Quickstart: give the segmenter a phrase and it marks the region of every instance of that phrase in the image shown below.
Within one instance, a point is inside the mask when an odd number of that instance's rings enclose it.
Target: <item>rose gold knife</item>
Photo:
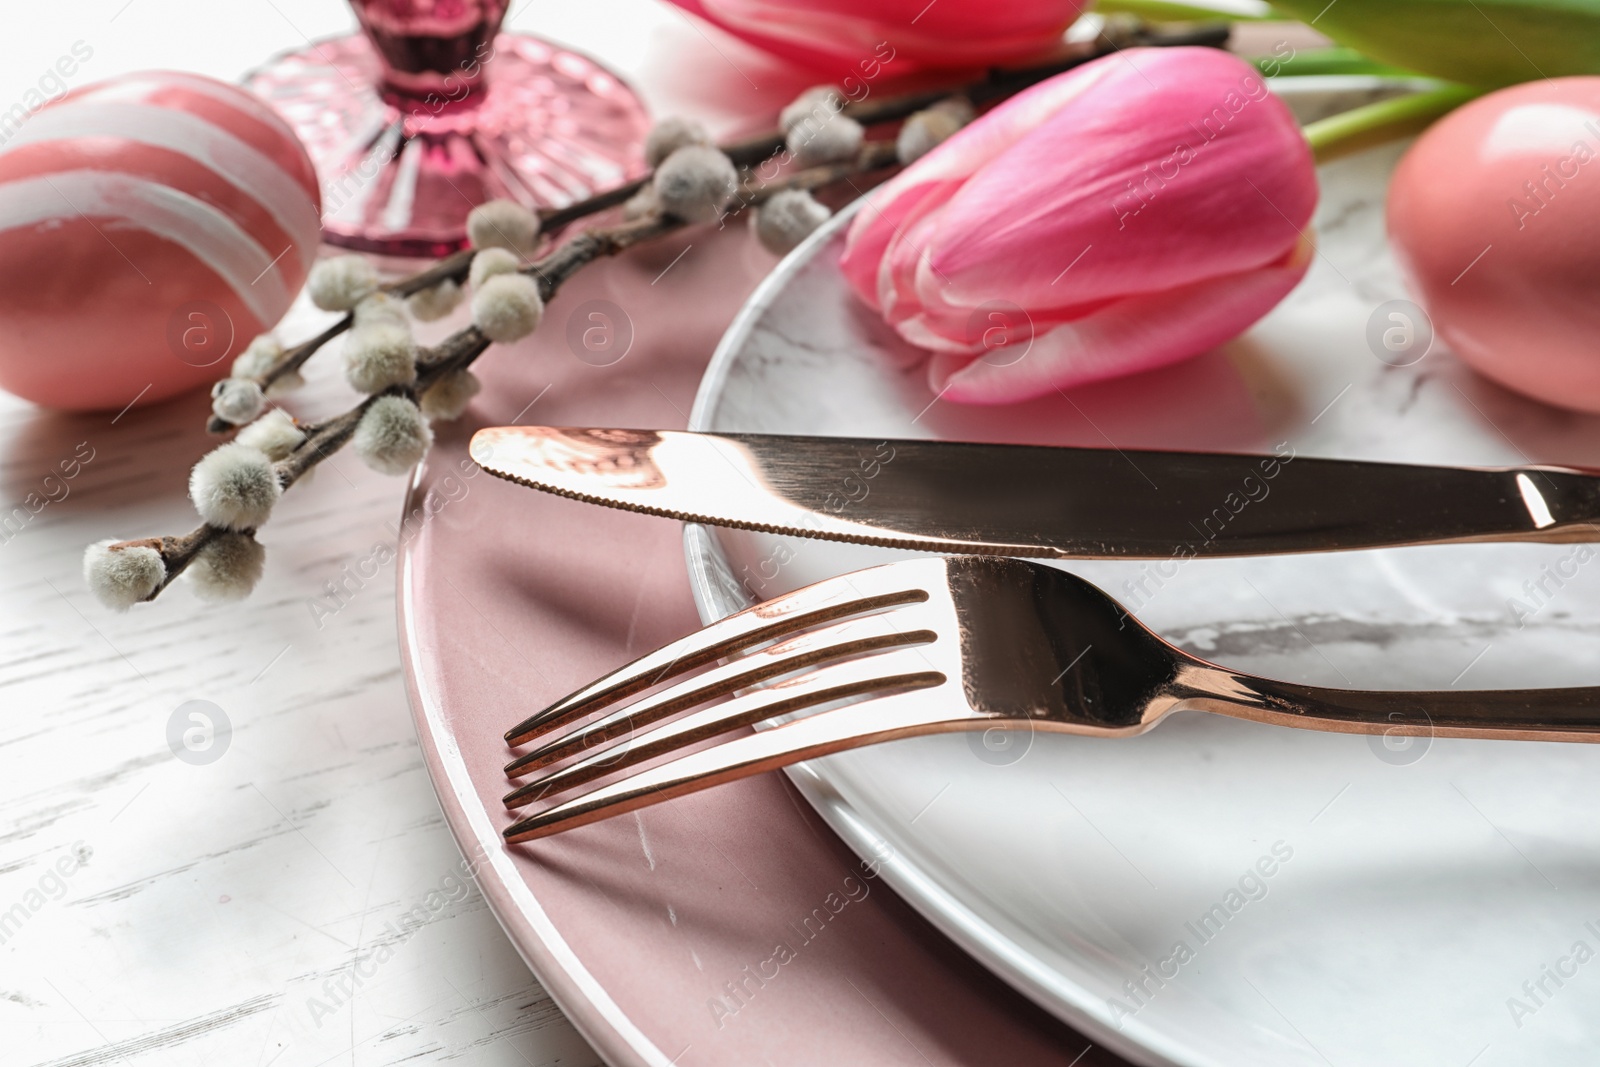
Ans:
[[[1558,467],[1454,468],[1300,457],[1286,444],[1269,455],[1132,451],[946,442],[613,429],[510,426],[480,430],[471,440],[472,459],[493,474],[541,490],[604,505],[702,523],[934,552],[1049,558],[1153,558],[1274,554],[1474,541],[1600,541],[1600,476]]]

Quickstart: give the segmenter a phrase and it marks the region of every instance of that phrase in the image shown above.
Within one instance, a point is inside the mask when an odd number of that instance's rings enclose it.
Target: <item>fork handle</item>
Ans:
[[[1600,742],[1600,687],[1483,690],[1405,691],[1348,690],[1301,685],[1236,673],[1208,666],[1181,672],[1176,684],[1180,705],[1259,722],[1333,732],[1526,740]]]

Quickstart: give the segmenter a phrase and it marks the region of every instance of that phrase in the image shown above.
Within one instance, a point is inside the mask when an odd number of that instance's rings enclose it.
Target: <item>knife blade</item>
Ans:
[[[1600,541],[1600,477],[1562,467],[1455,468],[1301,457],[1285,444],[1267,455],[1143,451],[929,441],[618,429],[513,426],[481,429],[471,441],[471,456],[484,470],[517,483],[588,502],[699,523],[932,552],[1051,558],[1123,559],[1274,554],[1475,541]]]

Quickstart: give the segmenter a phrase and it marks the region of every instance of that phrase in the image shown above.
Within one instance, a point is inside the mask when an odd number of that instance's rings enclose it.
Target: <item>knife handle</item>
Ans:
[[[1531,527],[1520,537],[1498,536],[1494,540],[1520,540],[1551,543],[1565,543],[1600,540],[1600,477],[1593,472],[1570,468],[1546,467],[1521,467],[1500,472],[1508,478],[1526,510]]]

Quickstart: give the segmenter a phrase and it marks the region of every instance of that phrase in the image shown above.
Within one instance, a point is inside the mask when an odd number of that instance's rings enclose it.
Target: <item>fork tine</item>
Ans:
[[[932,668],[918,649],[908,648],[825,666],[683,716],[593,752],[569,766],[526,783],[503,798],[507,808],[520,807],[589,782],[613,772],[653,759],[760,721],[843,699],[893,690],[929,688],[945,681],[946,675]]]
[[[974,711],[952,718],[948,709],[916,692],[885,696],[823,712],[687,755],[570,799],[513,824],[503,832],[508,843],[527,841],[800,761],[848,749],[926,733],[978,728],[990,719]]]
[[[730,654],[818,624],[876,609],[927,600],[927,592],[914,588],[901,588],[862,592],[862,584],[871,584],[872,570],[820,582],[730,616],[644,656],[582,688],[533,715],[507,732],[504,739],[513,746],[522,744],[535,735],[567,724],[655,685],[691,671]]]
[[[676,684],[558,736],[508,763],[505,770],[508,777],[518,777],[593,749],[597,745],[625,735],[677,713],[794,671],[849,657],[906,645],[932,642],[937,637],[932,630],[903,630],[870,626],[873,617],[848,619],[792,636],[706,672],[685,679]]]

